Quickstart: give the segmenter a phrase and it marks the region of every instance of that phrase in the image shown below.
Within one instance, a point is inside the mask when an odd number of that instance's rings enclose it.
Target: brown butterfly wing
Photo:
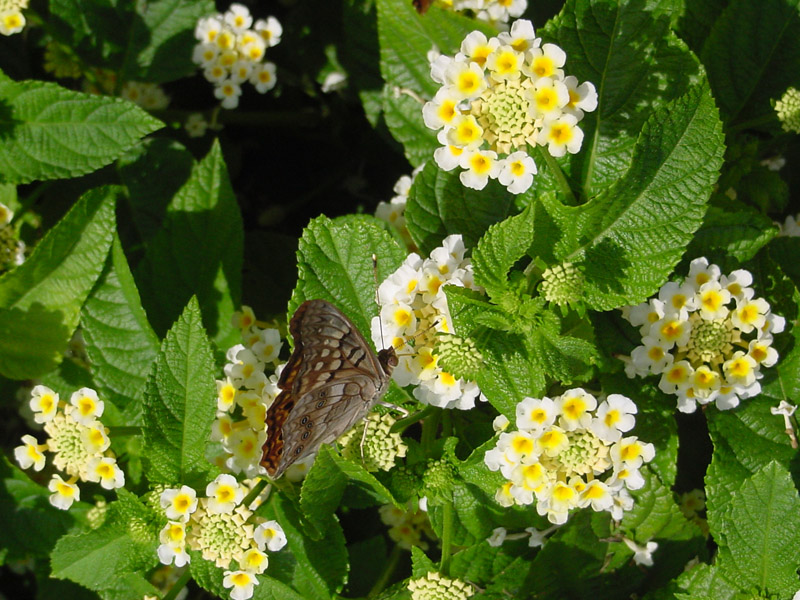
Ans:
[[[300,306],[291,320],[290,330],[295,341],[295,349],[279,381],[279,387],[283,390],[267,412],[267,434],[262,463],[271,477],[276,478],[291,464],[317,451],[321,444],[333,441],[364,417],[371,407],[385,392],[392,369],[397,362],[393,349],[383,350],[378,357],[352,323],[333,305],[322,300],[310,300]]]

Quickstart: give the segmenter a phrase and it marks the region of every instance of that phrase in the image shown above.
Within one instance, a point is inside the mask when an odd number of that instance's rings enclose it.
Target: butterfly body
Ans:
[[[363,418],[385,393],[397,358],[393,348],[381,350],[377,355],[359,331],[339,309],[324,300],[309,300],[298,307],[290,322],[290,332],[294,340],[294,350],[279,379],[280,393],[266,413],[267,435],[261,463],[273,479],[278,477],[293,463],[315,453],[322,444],[332,442]]]

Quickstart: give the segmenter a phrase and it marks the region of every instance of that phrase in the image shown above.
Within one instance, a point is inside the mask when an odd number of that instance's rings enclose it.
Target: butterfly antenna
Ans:
[[[375,300],[379,308],[379,327],[381,343],[381,347],[385,348],[384,334],[382,328],[382,320],[380,312],[382,307],[380,299],[379,290],[378,276],[377,271],[377,256],[373,252],[372,257],[373,269],[373,273],[375,285]]]

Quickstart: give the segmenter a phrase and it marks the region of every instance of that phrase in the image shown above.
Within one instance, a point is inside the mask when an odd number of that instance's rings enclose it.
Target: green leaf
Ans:
[[[3,515],[3,526],[0,530],[0,551],[7,553],[5,557],[6,562],[10,559],[23,559],[27,556],[48,557],[57,540],[75,524],[75,516],[72,511],[68,512],[56,508],[49,503],[50,492],[46,487],[36,484],[21,470],[3,457],[0,461],[0,511]]]
[[[123,81],[165,82],[192,75],[198,68],[191,60],[192,50],[197,41],[192,34],[198,18],[212,15],[216,12],[214,4],[209,0],[152,0],[146,3],[130,3],[111,0],[93,0],[89,6],[79,0],[53,0],[49,6],[57,39],[71,48],[88,64],[118,71]]]
[[[453,544],[460,546],[469,546],[485,540],[491,533],[505,510],[489,496],[476,486],[459,480],[453,485],[452,522],[451,537]],[[432,527],[438,536],[442,538],[444,522],[444,508],[439,505],[428,505],[428,513]]]
[[[375,276],[373,268],[372,255],[377,256],[377,278],[379,282],[389,277],[405,258],[405,253],[377,219],[364,216],[351,216],[332,220],[322,216],[310,221],[299,242],[297,254],[298,282],[289,305],[290,317],[302,302],[311,299],[325,299],[337,305],[353,322],[368,340],[372,317],[379,313],[375,300]]]
[[[386,124],[395,140],[403,146],[406,159],[416,167],[432,160],[434,151],[441,145],[438,141],[434,132],[425,125],[422,118],[422,104],[417,99],[386,83],[380,98],[382,102],[381,106]]]
[[[752,259],[758,251],[777,235],[778,231],[771,219],[742,203],[723,197],[717,203],[710,205],[701,227],[696,233],[685,255],[693,257],[704,256],[711,262],[718,264],[729,262],[741,263]]]
[[[135,4],[136,15],[128,21],[131,30],[127,33],[128,42],[121,71],[121,78],[125,81],[141,81],[162,83],[193,75],[198,69],[197,65],[191,60],[193,48],[198,44],[193,32],[199,19],[217,13],[213,0],[151,0],[146,3]]]
[[[545,383],[544,374],[529,354],[523,337],[519,334],[481,328],[475,323],[484,306],[490,306],[475,292],[452,286],[444,286],[448,301],[448,305],[455,329],[459,334],[472,337],[484,358],[484,365],[478,374],[477,382],[482,392],[495,408],[510,419],[515,418],[516,404],[527,396],[538,397],[544,391]]]
[[[142,138],[164,125],[134,104],[118,98],[80,93],[64,89],[55,84],[35,81],[20,82],[0,82],[0,101],[5,107],[0,129],[3,133],[0,143],[0,173],[3,180],[9,183],[25,183],[33,181],[75,177],[94,171],[110,163],[136,144]]]
[[[232,313],[240,307],[243,228],[240,212],[229,179],[219,143],[215,142],[207,156],[195,166],[189,179],[177,193],[168,207],[161,230],[148,243],[144,260],[139,265],[135,273],[142,300],[155,331],[161,335],[178,316],[190,297],[196,294],[202,310],[203,321],[211,336],[220,347],[228,347],[238,342],[240,333],[230,326]]]
[[[515,560],[514,556],[504,547],[491,547],[485,541],[460,551],[453,555],[450,570],[451,577],[467,581],[482,587],[492,583],[508,569]]]
[[[347,581],[349,566],[343,532],[335,515],[329,513],[324,523],[314,524],[326,533],[320,540],[312,540],[305,534],[301,524],[301,516],[294,505],[282,496],[276,496],[273,502],[278,520],[286,534],[289,548],[297,561],[297,566],[302,575],[301,579],[297,581],[297,589],[304,597],[326,599],[341,591]]]
[[[688,594],[677,593],[674,597],[683,600],[727,600],[735,598],[740,590],[737,585],[728,579],[725,571],[716,566],[700,563],[681,575],[677,580],[680,589],[685,590]]]
[[[585,134],[581,152],[561,161],[582,192],[581,197],[591,198],[599,191],[615,183],[629,170],[639,134],[652,112],[683,96],[704,77],[698,60],[670,30],[670,19],[675,13],[661,2],[645,2],[641,0],[621,0],[613,3],[603,0],[569,0],[562,11],[543,28],[537,31],[545,42],[556,42],[566,53],[565,74],[576,76],[581,81],[590,81],[596,86],[599,98],[598,110],[587,114],[579,125]],[[703,163],[706,157],[698,155],[696,162]],[[676,181],[682,178],[676,173]]]
[[[190,177],[195,163],[192,154],[177,142],[168,138],[157,137],[147,139],[124,156],[118,162],[119,175],[128,190],[127,196],[121,204],[126,205],[130,213],[130,219],[120,219],[120,237],[125,241],[126,225],[134,230],[136,241],[132,244],[124,244],[125,248],[148,241],[156,235],[161,228],[170,202]],[[153,185],[153,181],[158,181],[160,185]]]
[[[143,430],[147,463],[147,477],[153,483],[177,484],[181,483],[193,486],[205,485],[210,466],[205,457],[205,453],[216,408],[215,367],[209,342],[202,325],[199,307],[196,299],[192,298],[181,316],[166,336],[150,373],[145,393]]]
[[[101,273],[112,239],[116,190],[112,188],[99,188],[86,193],[63,218],[39,243],[25,263],[0,277],[0,373],[7,377],[21,379],[37,377],[53,369],[61,359],[66,346],[78,323],[81,306]]]
[[[534,212],[530,203],[521,214],[510,217],[490,227],[479,241],[472,254],[475,283],[483,287],[488,295],[496,302],[509,291],[508,274],[515,263],[527,255],[528,250],[533,242],[534,225],[533,220]]]
[[[564,206],[551,196],[544,196],[539,203],[534,220],[536,227],[533,255],[546,257],[552,254],[560,262],[582,263],[585,276],[584,301],[592,308],[603,310],[639,302],[648,297],[670,274],[702,221],[706,200],[717,177],[722,155],[722,133],[712,98],[706,85],[694,86],[685,96],[656,111],[643,127],[635,147],[630,170],[615,184],[585,205],[578,207]]]
[[[382,503],[392,503],[402,509],[387,488],[361,466],[340,456],[328,446],[324,445],[320,449],[312,467],[306,477],[301,488],[300,505],[306,518],[316,533],[315,539],[319,539],[325,531],[317,528],[317,523],[324,523],[327,517],[335,512],[340,503],[347,484],[354,484],[377,497]]]
[[[413,546],[411,550],[412,566],[412,577],[414,579],[426,576],[430,572],[438,572],[438,569],[431,559],[425,554],[423,550],[416,546]]]
[[[51,564],[53,577],[70,580],[95,591],[104,597],[135,600],[141,598],[143,594],[154,594],[158,591],[144,578],[148,571],[158,564],[156,550],[158,543],[155,532],[143,539],[140,533],[144,527],[152,529],[152,523],[147,523],[148,511],[135,496],[127,492],[122,488],[120,500],[109,505],[105,523],[98,528],[81,534],[63,536],[57,543],[52,555]]]
[[[405,214],[408,229],[414,241],[425,255],[441,244],[442,239],[450,234],[460,233],[467,247],[474,247],[490,226],[503,220],[515,211],[514,197],[496,182],[491,182],[484,190],[478,191],[467,188],[460,182],[458,173],[440,171],[434,162],[429,162],[417,176],[410,191]]]
[[[734,493],[744,479],[762,470],[773,461],[778,461],[788,467],[796,453],[791,447],[782,418],[771,414],[769,408],[775,404],[774,400],[761,396],[745,400],[735,411],[707,411],[709,431],[714,445],[714,451],[711,465],[706,476],[706,489],[709,524],[714,528],[720,529],[719,519],[723,518]]]
[[[626,512],[622,521],[622,527],[628,537],[640,543],[656,539],[660,547],[654,557],[657,566],[655,572],[665,580],[669,580],[681,573],[689,560],[702,554],[706,541],[700,528],[685,517],[676,503],[671,492],[648,467],[642,470],[645,477],[645,487],[632,493],[635,499],[633,509]],[[616,553],[618,558],[627,562],[633,554],[622,542],[613,545],[609,550]]]
[[[529,356],[550,376],[566,385],[578,380],[586,380],[591,377],[592,365],[597,362],[598,356],[596,348],[588,341],[578,338],[560,334],[560,322],[554,313],[543,313],[542,324],[527,335],[528,351]]]
[[[756,4],[743,0],[733,0],[725,9],[715,23],[703,48],[702,57],[713,91],[726,122],[749,120],[769,115],[773,112],[770,100],[779,98],[788,86],[797,84],[796,74],[800,66],[800,17],[797,0],[765,0]]]
[[[138,413],[151,363],[155,358],[160,344],[148,321],[140,302],[140,298],[119,240],[115,238],[102,275],[84,304],[81,320],[87,353],[91,361],[94,378],[105,396],[120,409],[129,407],[134,414]]]
[[[754,588],[767,591],[780,597],[791,597],[800,586],[797,571],[800,554],[796,541],[800,533],[800,499],[788,471],[776,462],[772,462],[744,482],[731,498],[730,507],[721,523],[722,530],[711,530],[720,545],[719,565],[724,567],[728,578],[736,582],[741,589]]]

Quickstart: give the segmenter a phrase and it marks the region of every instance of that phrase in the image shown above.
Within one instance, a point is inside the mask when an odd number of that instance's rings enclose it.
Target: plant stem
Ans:
[[[384,568],[373,586],[367,595],[367,598],[371,598],[376,596],[386,587],[398,564],[401,554],[401,549],[398,545],[394,545]]]
[[[449,576],[449,572],[451,553],[453,521],[453,505],[451,500],[444,504],[442,508],[443,512],[442,517],[442,538],[441,536],[442,552],[439,572],[446,576]]]
[[[421,444],[424,452],[427,457],[430,457],[430,452],[436,439],[442,411],[434,409],[428,417],[424,419],[423,423],[421,439]]]
[[[258,482],[242,501],[242,506],[248,507],[259,495],[268,483],[266,479],[260,479]]]
[[[190,569],[187,564],[184,572],[182,573],[180,577],[175,583],[171,589],[164,595],[162,600],[174,600],[178,595],[184,588],[191,579],[191,573]]]
[[[577,200],[562,169],[554,157],[542,146],[537,146],[536,150],[541,158],[543,158],[549,170],[555,179],[564,196],[567,198],[569,204],[574,206],[578,204]]]
[[[435,407],[428,406],[421,410],[395,422],[390,429],[391,433],[401,432],[410,426],[428,417],[433,411]]]

